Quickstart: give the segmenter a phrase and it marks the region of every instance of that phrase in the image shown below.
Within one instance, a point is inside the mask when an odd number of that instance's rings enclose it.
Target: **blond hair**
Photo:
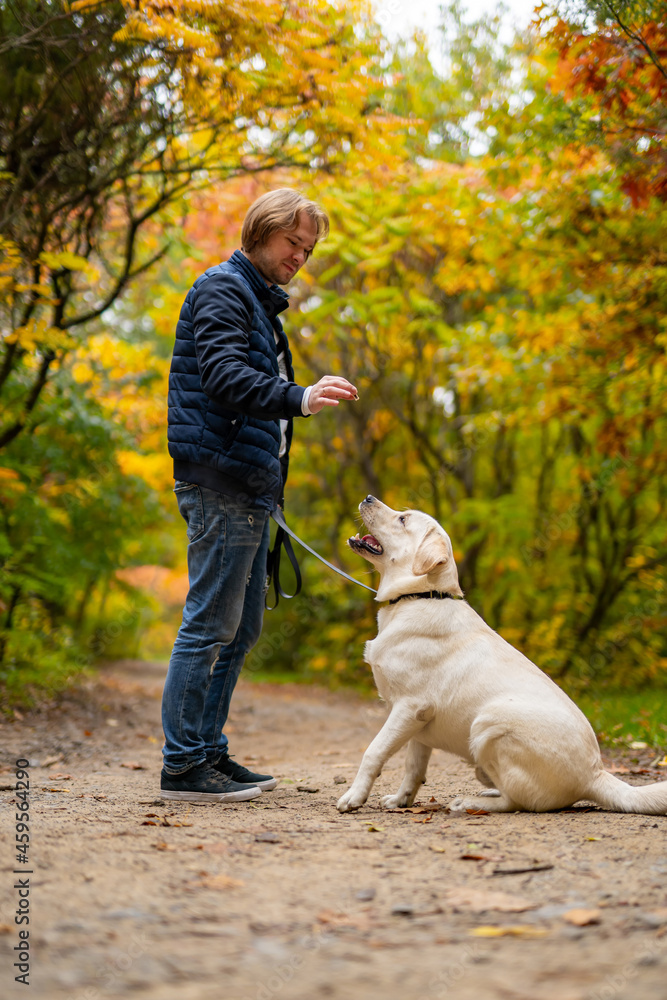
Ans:
[[[243,224],[241,238],[241,244],[243,252],[251,252],[258,246],[263,246],[275,232],[280,230],[293,231],[299,227],[299,214],[304,213],[315,223],[317,230],[316,242],[326,237],[329,231],[329,219],[323,209],[316,203],[307,199],[297,191],[289,188],[280,188],[262,195],[253,203],[248,211]]]

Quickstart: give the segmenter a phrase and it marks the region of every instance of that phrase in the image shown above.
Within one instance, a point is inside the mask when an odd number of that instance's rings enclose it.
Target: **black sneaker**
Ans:
[[[161,776],[161,795],[163,799],[202,803],[217,803],[243,801],[257,797],[262,793],[260,788],[248,782],[241,784],[229,778],[223,773],[213,768],[206,762],[178,775],[170,775],[163,769]]]
[[[272,776],[267,774],[261,774],[253,772],[236,762],[228,755],[224,755],[220,759],[213,767],[219,773],[230,779],[234,782],[245,787],[254,786],[263,791],[273,790],[278,785],[278,780]]]

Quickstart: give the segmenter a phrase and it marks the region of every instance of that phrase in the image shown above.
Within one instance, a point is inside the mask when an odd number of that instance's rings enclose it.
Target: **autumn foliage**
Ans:
[[[141,155],[138,172],[116,178],[97,203],[95,238],[81,243],[85,225],[59,227],[60,214],[37,249],[29,211],[5,221],[2,263],[5,434],[20,424],[1,452],[0,651],[5,677],[16,678],[38,656],[53,679],[94,658],[123,654],[168,655],[184,581],[184,533],[175,516],[164,424],[167,368],[179,306],[194,277],[236,249],[246,206],[266,189],[290,183],[321,201],[331,217],[331,234],[293,284],[286,321],[301,385],[334,370],[359,385],[359,403],[297,423],[287,494],[287,517],[313,546],[369,583],[369,570],[345,546],[360,499],[370,491],[395,507],[418,507],[435,515],[451,534],[465,595],[495,629],[571,687],[664,682],[666,665],[665,590],[667,229],[665,135],[665,15],[659,6],[613,8],[605,2],[569,16],[542,10],[539,29],[503,49],[491,19],[473,29],[457,15],[446,21],[451,71],[444,81],[432,70],[422,43],[391,53],[361,2],[335,8],[327,3],[156,3],[103,4],[116,18],[113,43],[126,48],[148,81],[158,71],[179,97],[179,126]],[[248,668],[339,682],[368,682],[361,650],[373,627],[373,600],[305,557],[306,594],[269,616]],[[126,255],[128,225],[134,233],[130,263]],[[100,4],[74,4],[82,17]]]

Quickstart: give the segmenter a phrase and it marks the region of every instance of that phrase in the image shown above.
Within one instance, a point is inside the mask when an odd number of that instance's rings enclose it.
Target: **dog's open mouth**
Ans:
[[[383,547],[375,537],[369,534],[362,537],[358,534],[348,539],[348,544],[354,551],[361,552],[365,551],[375,555],[379,555],[383,554]]]

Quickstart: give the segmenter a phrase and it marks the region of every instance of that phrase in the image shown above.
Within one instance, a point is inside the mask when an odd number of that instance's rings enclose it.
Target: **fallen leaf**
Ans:
[[[467,853],[460,856],[460,860],[464,860],[485,861],[483,862],[492,861],[497,862],[503,860],[503,856],[495,855],[488,855],[476,853]]]
[[[372,824],[369,824],[367,828],[368,832],[384,832],[386,828],[380,827],[378,827]]]
[[[235,879],[223,874],[207,876],[195,882],[189,884],[196,887],[216,889],[229,889],[241,887],[245,884],[243,881]]]
[[[603,839],[602,838],[591,836],[590,836],[585,839],[588,841],[600,841]]]
[[[438,844],[428,844],[429,849],[437,853],[445,853],[447,848]]]
[[[90,737],[93,735],[92,731],[86,729],[85,731],[84,729],[84,734],[86,737]]]
[[[348,927],[360,930],[367,930],[371,924],[371,919],[367,912],[353,916],[341,911],[323,910],[316,917],[317,922],[332,927]]]
[[[600,909],[594,909],[576,908],[563,913],[563,919],[569,923],[579,927],[600,923]]]
[[[157,842],[154,846],[157,850],[164,851],[176,851],[178,848],[174,845],[169,844],[165,842]]]
[[[0,933],[1,935],[12,933],[14,928],[8,924],[0,924]]]
[[[666,755],[663,760],[659,761],[656,766],[661,767],[667,767],[667,755]]]
[[[145,814],[148,818],[141,823],[141,825],[172,827],[189,827],[194,824],[177,821],[170,821],[167,817],[151,813],[153,814]],[[158,822],[153,821],[158,819]]]
[[[302,785],[298,785],[297,788],[298,791],[315,794],[320,791],[319,787],[310,786]]]
[[[255,840],[256,842],[269,843],[280,843],[281,839],[279,835],[273,832],[264,832],[256,835]]]
[[[57,773],[52,775],[54,780],[72,780],[72,774]]]
[[[42,791],[57,793],[70,793],[72,789],[64,788],[42,787]]]
[[[461,909],[478,913],[493,910],[504,912],[522,912],[536,908],[538,905],[526,898],[492,890],[469,888],[456,888],[448,891],[445,895],[445,900],[455,911]]]
[[[135,770],[139,770],[146,769],[144,765],[134,761],[130,761],[128,762],[124,762],[119,766],[129,769]]]
[[[465,811],[468,815],[479,816],[489,815],[489,812],[487,810],[479,809],[466,809]]]
[[[474,936],[485,937],[498,937],[505,936],[528,937],[537,938],[546,936],[547,930],[528,925],[516,925],[514,926],[482,926],[472,929],[469,933]]]
[[[420,818],[413,817],[413,822],[418,823],[427,823],[432,821],[432,815],[428,815],[423,818],[424,819],[418,819]]]

